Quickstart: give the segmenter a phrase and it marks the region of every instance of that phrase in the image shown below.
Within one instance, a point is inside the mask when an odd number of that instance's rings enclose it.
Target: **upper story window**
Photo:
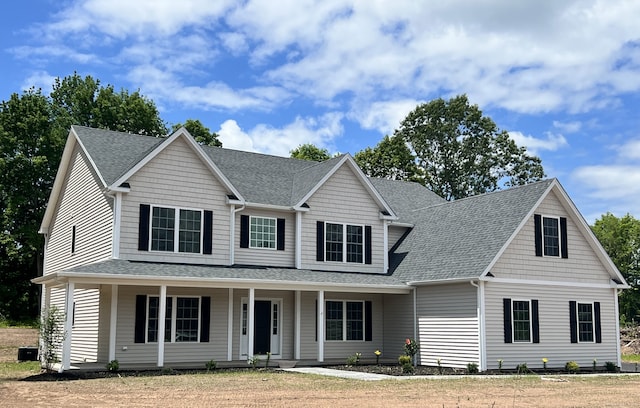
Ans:
[[[153,206],[145,204],[140,204],[140,215],[138,249],[142,251],[153,251],[204,254],[212,254],[212,212],[195,209],[190,209],[162,206]]]
[[[151,237],[151,250],[156,251],[160,251],[197,253],[201,252],[202,211],[198,210],[191,210],[160,207],[152,207],[152,214]],[[177,241],[178,245],[174,245]]]
[[[259,248],[276,249],[276,218],[271,218],[256,217],[250,216],[250,233],[249,248]]]
[[[240,248],[259,248],[274,249],[281,251],[285,251],[285,218],[258,217],[258,216],[240,215]]]
[[[543,216],[539,214],[534,214],[535,240],[535,244],[536,256],[557,257],[568,258],[567,220],[565,217]]]
[[[367,226],[352,224],[317,221],[317,261],[344,262],[351,263],[368,264],[372,264],[372,231],[371,226]]]

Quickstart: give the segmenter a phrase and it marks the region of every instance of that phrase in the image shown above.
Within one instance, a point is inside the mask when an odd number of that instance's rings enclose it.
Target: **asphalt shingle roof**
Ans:
[[[371,183],[398,216],[398,222],[415,225],[390,255],[390,273],[386,275],[326,272],[277,268],[238,268],[189,265],[155,264],[114,260],[76,268],[71,271],[117,274],[124,273],[157,276],[245,279],[256,279],[354,284],[399,284],[403,282],[436,280],[476,278],[482,274],[554,180],[549,180],[506,190],[448,202],[418,183],[370,178]],[[203,150],[248,202],[285,206],[296,205],[343,157],[338,157],[322,163],[205,146]],[[107,184],[113,183],[147,155],[165,139],[89,128],[75,125],[74,130]]]

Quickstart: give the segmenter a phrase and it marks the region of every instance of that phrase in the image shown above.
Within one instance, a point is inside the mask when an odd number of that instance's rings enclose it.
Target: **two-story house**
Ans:
[[[74,126],[70,132],[40,231],[45,237],[44,275],[33,281],[43,286],[43,310],[54,304],[64,311],[66,337],[60,352],[63,371],[77,364],[119,361],[121,367],[202,367],[209,359],[231,364],[270,352],[272,360],[295,360],[314,364],[340,362],[355,352],[373,358],[373,351],[382,350],[383,357],[395,361],[408,337],[420,342],[419,364],[461,367],[474,362],[483,370],[497,367],[499,358],[507,369],[523,363],[536,368],[546,356],[549,367],[559,367],[571,359],[588,366],[594,360],[620,363],[617,302],[619,290],[628,287],[557,180],[550,180],[448,203],[417,183],[367,178],[348,154],[320,163],[198,145],[184,128],[164,139]]]

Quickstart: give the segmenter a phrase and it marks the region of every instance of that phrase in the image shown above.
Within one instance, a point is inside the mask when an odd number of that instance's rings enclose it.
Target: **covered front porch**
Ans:
[[[373,350],[383,350],[385,356],[397,356],[401,351],[402,339],[415,334],[412,309],[406,310],[412,299],[410,288],[398,285],[336,284],[282,281],[229,281],[218,279],[185,279],[161,277],[81,275],[70,273],[35,280],[43,286],[45,308],[54,304],[64,311],[64,330],[66,334],[60,352],[60,370],[104,367],[109,361],[118,360],[121,369],[149,369],[167,367],[178,369],[202,368],[211,359],[220,367],[246,366],[253,357],[264,359],[270,354],[271,365],[276,366],[279,361],[292,361],[306,365],[342,364],[349,355],[356,353],[374,359]]]

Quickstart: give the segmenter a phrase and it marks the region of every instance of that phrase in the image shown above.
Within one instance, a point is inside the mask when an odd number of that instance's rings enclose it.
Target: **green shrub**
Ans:
[[[528,368],[527,363],[522,363],[516,366],[516,370],[518,374],[527,374],[531,372]]]
[[[354,365],[358,365],[360,361],[361,355],[361,353],[355,353],[352,355],[348,356],[346,360],[346,364],[350,366]]]
[[[114,360],[116,359],[112,360],[108,363],[107,362],[106,367],[107,371],[112,372],[117,372],[119,369],[119,364],[118,360]]]
[[[606,362],[605,363],[606,371],[609,372],[616,372],[618,371],[618,367],[615,362],[608,361]]]
[[[412,361],[412,360],[411,356],[407,355],[400,355],[398,358],[398,363],[402,366],[406,365],[407,364],[411,365]]]
[[[471,362],[467,364],[467,373],[470,374],[477,374],[479,371],[478,364],[473,362]]]
[[[217,362],[216,361],[212,359],[205,363],[205,368],[206,366],[207,371],[213,371],[215,370],[217,366]]]
[[[565,370],[569,373],[575,374],[576,373],[580,372],[580,368],[579,364],[575,361],[568,361],[565,365]]]

